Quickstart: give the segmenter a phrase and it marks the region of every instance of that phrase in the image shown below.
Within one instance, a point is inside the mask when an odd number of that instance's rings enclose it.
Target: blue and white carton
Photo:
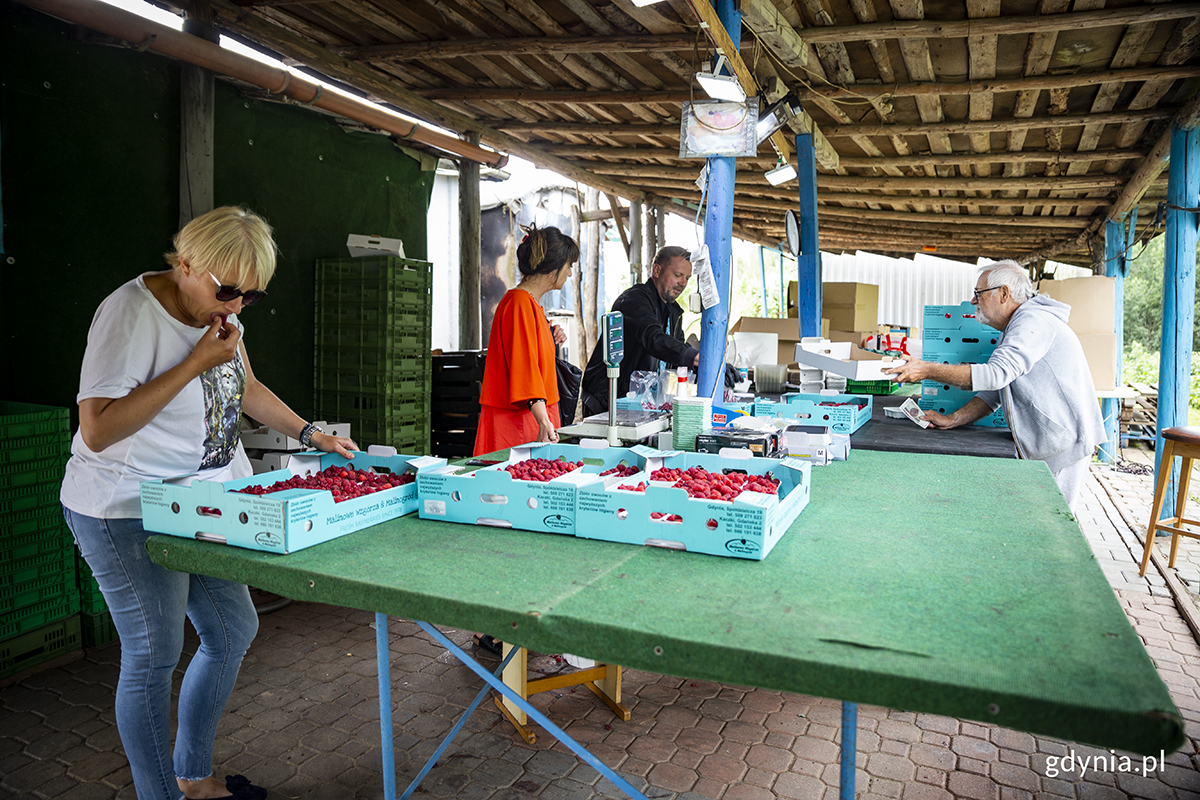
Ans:
[[[299,475],[314,474],[330,466],[347,466],[360,471],[368,469],[379,472],[420,471],[445,465],[445,459],[426,456],[397,455],[395,448],[372,445],[367,452],[355,452],[353,461],[333,453],[313,452],[293,455],[283,469],[225,482],[197,480],[194,474],[164,480],[148,481],[141,483],[141,503],[144,527],[150,531],[276,553],[291,553],[418,510],[416,482],[337,503],[329,490],[291,489],[260,496],[234,491],[253,485],[267,485]]]
[[[579,487],[604,482],[599,473],[624,463],[630,466],[642,467],[645,459],[627,448],[611,447],[604,440],[584,439],[577,445],[542,443],[531,443],[511,448],[509,460],[472,470],[452,465],[419,472],[417,480],[420,518],[569,535],[576,535],[576,492]],[[584,462],[584,466],[546,482],[516,480],[505,467],[532,458]]]
[[[776,459],[752,457],[747,450],[724,449],[720,455],[641,449],[646,458],[645,473],[615,480],[609,479],[579,487],[577,497],[577,533],[578,537],[640,545],[649,545],[712,555],[756,560],[765,558],[809,503],[811,488],[811,464],[792,458]],[[670,482],[651,481],[648,475],[661,466],[685,470],[696,465],[716,474],[729,469],[760,475],[770,472],[779,482],[778,495],[744,491],[731,502],[691,498],[684,489],[672,487]],[[637,485],[640,481],[648,483],[644,493],[619,487]]]

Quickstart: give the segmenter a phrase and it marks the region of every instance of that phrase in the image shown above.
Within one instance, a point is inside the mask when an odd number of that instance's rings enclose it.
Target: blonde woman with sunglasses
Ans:
[[[275,270],[277,250],[270,226],[255,214],[237,207],[222,207],[194,219],[175,236],[166,271],[143,273],[120,287],[100,304],[89,331],[78,396],[80,427],[73,440],[60,497],[67,522],[104,595],[121,642],[121,668],[116,694],[116,720],[139,800],[263,799],[267,793],[239,774],[216,780],[211,769],[215,732],[244,655],[257,632],[257,616],[246,585],[166,570],[148,559],[140,506],[140,482],[194,473],[202,480],[226,481],[253,474],[238,435],[242,413],[317,448],[350,457],[354,441],[326,435],[299,417],[254,376],[242,339],[241,311],[262,301]],[[185,673],[178,700],[178,730],[171,752],[171,677],[182,652],[185,616],[192,621],[201,642]]]

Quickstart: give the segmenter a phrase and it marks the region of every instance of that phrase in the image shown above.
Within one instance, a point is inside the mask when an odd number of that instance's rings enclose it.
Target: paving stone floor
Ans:
[[[1188,724],[1188,742],[1145,776],[1139,755],[1129,769],[1080,770],[1081,759],[1112,754],[1095,748],[934,715],[860,706],[856,784],[859,798],[1018,800],[1029,798],[1200,798],[1200,650],[1160,575],[1137,576],[1142,548],[1129,525],[1144,525],[1149,513],[1151,480],[1096,465],[1084,490],[1078,516],[1085,536]],[[632,670],[625,672],[624,698],[633,718],[621,723],[585,689],[537,695],[534,704],[651,798],[743,800],[774,798],[830,800],[837,797],[840,703],[813,697],[677,678]],[[297,603],[265,616],[217,735],[217,773],[240,772],[271,789],[271,798],[294,800],[365,800],[383,797],[372,614],[324,605]],[[113,696],[119,653],[115,644],[0,686],[0,797],[70,800],[134,799],[129,770],[113,723]],[[524,743],[489,702],[479,710],[414,796],[469,800],[586,799],[623,796],[543,731],[533,747]],[[482,684],[410,622],[394,619],[390,624],[398,781],[402,790]],[[1181,575],[1200,566],[1200,543],[1189,542],[1179,563]],[[549,654],[530,659],[533,670],[547,675],[565,668]],[[460,645],[470,641],[466,631],[446,631]],[[1074,755],[1074,769],[1066,771],[1062,757]]]

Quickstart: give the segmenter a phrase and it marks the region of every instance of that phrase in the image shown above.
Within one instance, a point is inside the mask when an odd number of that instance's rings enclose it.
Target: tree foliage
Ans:
[[[1137,257],[1130,260],[1128,273],[1124,280],[1125,304],[1124,331],[1124,348],[1128,352],[1135,342],[1142,344],[1146,351],[1157,353],[1161,345],[1163,310],[1163,285],[1165,254],[1165,236],[1159,236],[1151,240],[1142,250],[1137,245],[1130,254]],[[1197,292],[1197,300],[1193,331],[1193,349],[1200,345],[1200,292]],[[1197,255],[1197,266],[1200,273],[1200,255]]]

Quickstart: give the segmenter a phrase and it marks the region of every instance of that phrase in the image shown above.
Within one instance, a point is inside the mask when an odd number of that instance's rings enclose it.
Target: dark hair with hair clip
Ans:
[[[518,267],[521,274],[527,276],[555,273],[565,265],[577,260],[581,250],[574,240],[555,227],[539,228],[535,223],[521,228],[527,233],[517,248]]]

